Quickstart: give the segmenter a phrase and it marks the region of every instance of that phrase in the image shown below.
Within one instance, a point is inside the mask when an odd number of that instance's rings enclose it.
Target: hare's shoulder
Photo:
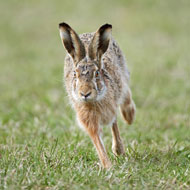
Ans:
[[[104,69],[110,74],[110,78],[114,78],[116,80],[129,81],[130,75],[130,73],[128,69],[125,57],[117,42],[112,38],[109,45],[108,49],[104,55],[103,54],[102,60],[104,64]]]

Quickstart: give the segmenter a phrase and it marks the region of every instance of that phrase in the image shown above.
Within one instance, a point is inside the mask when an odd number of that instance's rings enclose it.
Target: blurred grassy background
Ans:
[[[190,140],[190,36],[190,1],[186,0],[179,1],[175,0],[145,0],[141,1],[123,0],[96,1],[74,0],[66,1],[34,0],[28,1],[11,0],[0,2],[0,176],[1,188],[17,189],[23,187],[36,189],[51,188],[57,189],[65,187],[74,189],[81,188],[118,188],[130,187],[134,189],[150,188],[189,188]],[[120,45],[128,61],[128,66],[131,72],[131,87],[137,107],[137,115],[135,123],[130,128],[119,119],[121,133],[126,146],[128,158],[115,159],[110,151],[111,143],[111,137],[109,128],[105,128],[105,143],[111,157],[116,166],[112,173],[98,173],[97,157],[89,138],[79,130],[75,121],[74,111],[69,106],[67,96],[62,85],[62,75],[65,51],[62,46],[57,25],[63,21],[68,23],[79,33],[96,31],[103,23],[109,23],[113,25],[113,35]],[[51,161],[43,161],[50,157],[51,153],[56,153]],[[55,170],[50,167],[52,163],[59,166]],[[59,154],[63,156],[58,159]],[[141,160],[145,157],[145,162]]]

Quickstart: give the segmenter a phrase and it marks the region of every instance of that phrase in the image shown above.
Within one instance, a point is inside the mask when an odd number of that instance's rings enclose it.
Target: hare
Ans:
[[[101,137],[102,132],[101,125],[112,125],[112,134],[113,138],[112,143],[112,150],[115,155],[124,155],[124,147],[120,135],[117,123],[117,112],[119,107],[125,121],[129,124],[133,122],[135,115],[135,106],[129,86],[129,74],[124,56],[116,42],[111,35],[112,25],[106,24],[102,26],[94,33],[86,33],[79,36],[77,34],[67,23],[60,23],[59,27],[61,39],[68,54],[66,55],[64,69],[64,77],[66,89],[73,107],[76,112],[78,122],[84,129],[90,137],[96,149],[103,168],[111,168],[111,163],[109,159]]]

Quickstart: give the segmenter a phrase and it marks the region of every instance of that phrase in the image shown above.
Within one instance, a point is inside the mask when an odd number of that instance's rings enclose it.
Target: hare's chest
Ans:
[[[115,119],[117,112],[116,114],[117,108],[112,104],[108,104],[104,105],[105,103],[104,104],[93,106],[81,106],[76,109],[77,113],[77,120],[79,121],[80,125],[87,127],[87,126],[92,127],[94,127],[94,125],[108,125],[112,123]]]
[[[100,125],[108,125],[112,124],[115,119],[116,115],[116,109],[115,107],[110,105],[111,106],[104,107],[101,111],[100,115],[99,116],[100,120],[98,121],[100,121]]]

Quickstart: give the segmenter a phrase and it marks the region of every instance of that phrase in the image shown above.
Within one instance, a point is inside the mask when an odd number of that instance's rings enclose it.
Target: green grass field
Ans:
[[[124,0],[97,1],[73,0],[67,1],[33,0],[29,1],[9,0],[1,0],[0,5],[0,189],[8,189],[12,190],[27,189],[37,190],[78,189],[136,189],[140,190],[149,189],[190,189],[190,52],[190,0],[144,0],[140,1]],[[109,127],[104,126],[104,142],[113,166],[111,170],[107,171],[101,169],[96,152],[89,138],[78,126],[75,120],[75,114],[69,105],[67,96],[63,87],[62,78],[65,52],[59,36],[58,24],[63,21],[68,23],[79,33],[96,31],[102,24],[109,23],[113,24],[113,36],[117,40],[126,56],[131,74],[131,79],[130,83],[137,109],[136,120],[132,126],[127,126],[119,115],[119,125],[126,151],[126,157],[114,157],[111,150],[111,131]]]

